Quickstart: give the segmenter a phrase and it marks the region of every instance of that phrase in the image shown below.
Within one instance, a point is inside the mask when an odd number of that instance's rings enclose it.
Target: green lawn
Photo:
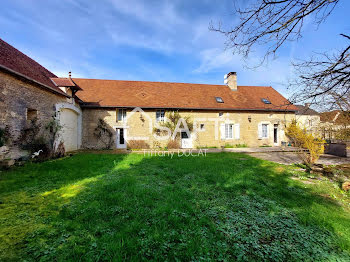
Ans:
[[[104,154],[79,154],[72,157],[38,164],[30,164],[0,173],[0,261],[35,260],[82,261],[111,260],[167,260],[204,261],[208,260],[279,261],[349,261],[350,241],[350,218],[349,195],[343,194],[333,184],[319,181],[314,184],[306,184],[291,178],[292,169],[241,154],[221,153],[209,154],[205,157],[150,157],[139,154],[120,155]]]

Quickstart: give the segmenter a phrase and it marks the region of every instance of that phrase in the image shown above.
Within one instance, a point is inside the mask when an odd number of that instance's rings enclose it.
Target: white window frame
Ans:
[[[269,122],[260,122],[258,125],[258,138],[261,139],[269,139],[270,137],[270,133],[271,123]],[[266,127],[267,132],[264,135],[263,132],[263,126],[267,126]]]
[[[165,110],[163,109],[159,109],[161,110],[156,110],[156,121],[159,122],[164,122],[165,120]]]
[[[225,125],[225,139],[233,139],[234,135],[233,137],[234,129],[234,124],[230,123],[226,124]]]
[[[263,123],[261,125],[261,138],[265,139],[268,138],[269,134],[269,129],[268,131],[269,127],[269,124]],[[264,135],[264,127],[266,127],[266,132]]]
[[[122,108],[119,108],[117,111],[117,121],[120,122],[125,122],[126,120],[126,113],[127,115],[126,109]]]

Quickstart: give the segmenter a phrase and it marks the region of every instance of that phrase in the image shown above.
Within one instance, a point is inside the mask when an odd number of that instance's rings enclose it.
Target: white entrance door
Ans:
[[[126,147],[126,142],[125,138],[126,134],[126,129],[124,128],[117,128],[117,142],[116,144],[118,149],[125,149]]]
[[[185,131],[181,132],[181,148],[192,148],[192,139],[191,134],[188,134],[191,136],[188,136],[188,135]]]
[[[73,151],[78,149],[78,114],[74,111],[70,109],[62,109],[60,113],[60,126],[62,127],[61,132],[66,152]]]

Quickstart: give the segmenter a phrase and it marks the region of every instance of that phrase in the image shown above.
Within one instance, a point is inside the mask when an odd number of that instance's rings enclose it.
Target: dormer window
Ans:
[[[262,98],[261,101],[265,104],[271,104],[271,103],[268,99],[264,98]]]
[[[223,99],[220,97],[215,97],[217,103],[224,103]]]

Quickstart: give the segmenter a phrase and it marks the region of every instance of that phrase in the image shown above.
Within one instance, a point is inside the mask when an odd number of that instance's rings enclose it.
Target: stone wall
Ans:
[[[329,154],[341,157],[347,157],[347,147],[346,143],[327,143],[329,144],[325,144],[325,151],[324,149],[325,154]]]
[[[37,114],[37,118],[44,128],[47,123],[52,120],[52,118],[55,114],[55,104],[69,101],[66,97],[58,95],[40,88],[38,86],[22,81],[11,75],[0,71],[0,128],[8,127],[10,135],[9,145],[11,150],[10,158],[17,158],[26,153],[20,150],[18,139],[21,134],[21,132],[26,126],[28,121],[27,118],[27,109]]]
[[[179,110],[181,116],[189,116],[192,121],[196,119],[197,135],[193,140],[193,148],[202,147],[219,147],[227,145],[246,144],[251,147],[263,146],[264,145],[274,146],[273,135],[274,130],[274,125],[278,126],[278,145],[289,140],[284,136],[284,127],[286,123],[290,123],[295,116],[294,113],[274,112],[222,112],[222,116],[219,116],[220,111],[211,111]],[[113,141],[116,142],[116,128],[125,126],[127,134],[127,139],[131,137],[136,140],[141,137],[148,137],[147,142],[152,149],[158,146],[165,147],[168,141],[159,141],[154,136],[153,127],[156,121],[156,110],[145,110],[144,113],[139,112],[131,113],[131,109],[127,109],[127,120],[125,124],[117,121],[117,109],[95,109],[83,108],[83,131],[82,148],[101,148],[102,144],[93,135],[94,131],[97,126],[99,117],[106,122],[113,134]],[[221,136],[220,124],[226,122],[235,123],[240,125],[240,135],[239,139],[222,139]],[[261,139],[258,134],[258,126],[262,123],[269,124],[269,137]],[[198,130],[201,124],[204,124],[204,130]]]

